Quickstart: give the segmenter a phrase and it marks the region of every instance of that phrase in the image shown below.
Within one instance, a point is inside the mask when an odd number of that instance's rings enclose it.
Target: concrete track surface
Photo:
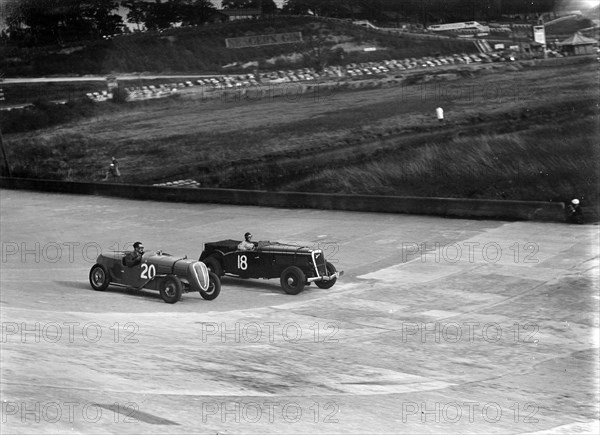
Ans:
[[[420,216],[169,203],[1,190],[2,433],[267,433],[280,434],[319,433],[598,433],[598,320],[599,296],[598,227],[522,222],[455,220]],[[319,245],[345,274],[330,291],[312,285],[296,297],[284,294],[277,280],[244,280],[224,277],[221,296],[211,302],[189,292],[175,305],[165,304],[156,293],[112,288],[100,293],[89,288],[88,273],[99,250],[123,249],[133,241],[142,240],[147,249],[198,257],[205,242],[239,237],[250,230],[256,239]]]

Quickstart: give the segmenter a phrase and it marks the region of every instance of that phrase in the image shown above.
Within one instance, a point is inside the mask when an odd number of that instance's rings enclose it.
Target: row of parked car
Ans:
[[[107,100],[112,100],[113,96],[113,94],[105,90],[102,90],[104,91],[86,93],[87,98],[88,98],[93,101],[100,102],[109,101]]]
[[[516,60],[512,54],[505,55],[497,53],[487,53],[471,54],[463,53],[448,56],[409,58],[398,60],[387,60],[379,62],[351,63],[345,67],[335,66],[327,67],[319,72],[312,68],[303,68],[292,70],[280,70],[260,74],[260,82],[254,74],[230,75],[196,80],[198,85],[212,87],[216,89],[224,89],[239,88],[247,86],[255,86],[266,83],[272,84],[279,83],[306,82],[326,78],[354,78],[360,76],[376,75],[419,68],[429,68],[460,64],[487,63]]]
[[[447,56],[410,58],[398,60],[387,60],[375,63],[374,62],[357,64],[349,64],[346,69],[347,74],[350,76],[380,74],[384,74],[393,70],[398,71],[420,68],[428,68],[446,66],[459,64],[488,63],[503,61],[513,61],[516,59],[511,55],[502,55],[498,53],[488,53],[470,54],[465,53]]]
[[[151,85],[147,86],[135,87],[126,87],[125,91],[127,94],[127,101],[142,100],[156,98],[161,98],[169,96],[179,88],[186,86],[182,84],[178,85],[177,83],[171,83],[169,84],[161,84],[157,86]]]
[[[166,97],[184,88],[199,86],[217,90],[236,89],[267,84],[303,82],[308,82],[320,79],[330,79],[357,78],[364,76],[383,75],[412,69],[441,67],[460,64],[487,63],[505,61],[514,61],[515,57],[511,54],[489,53],[472,54],[462,53],[446,56],[411,58],[387,60],[376,62],[352,63],[344,67],[336,66],[329,66],[318,72],[313,68],[302,68],[267,72],[261,73],[258,77],[253,73],[233,75],[224,75],[198,79],[194,82],[190,81],[166,84],[132,87],[124,88],[128,95],[127,101]],[[87,97],[95,101],[105,101],[113,96],[104,92],[98,93],[88,93]]]

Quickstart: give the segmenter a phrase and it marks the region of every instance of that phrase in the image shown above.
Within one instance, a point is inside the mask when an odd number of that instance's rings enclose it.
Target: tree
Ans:
[[[143,5],[139,0],[125,0],[121,2],[122,6],[128,9],[127,16],[127,22],[137,25],[137,31],[141,30],[141,23],[144,23],[145,19],[145,13]]]
[[[216,7],[208,0],[176,0],[176,6],[177,14],[182,25],[200,25],[206,23],[216,11]]]
[[[153,30],[169,28],[176,23],[180,23],[183,25],[201,25],[208,21],[215,12],[216,8],[210,0],[168,0],[164,2],[160,0],[155,0],[155,2],[146,2],[138,0],[124,0],[121,4],[129,10],[127,17],[129,22],[137,24],[139,30],[142,22],[148,30]]]
[[[302,15],[313,14],[321,16],[323,15],[327,15],[327,13],[335,9],[335,7],[332,8],[332,3],[328,2],[324,2],[319,0],[287,0],[285,4],[283,9],[284,13]],[[348,2],[353,0],[344,0],[344,3]],[[333,2],[335,3],[340,4],[337,2]]]
[[[369,20],[378,20],[382,15],[383,9],[383,5],[381,0],[360,0],[359,5],[365,18]]]
[[[61,39],[61,27],[65,27],[68,21],[73,26],[75,19],[79,17],[72,10],[76,3],[72,1],[66,1],[61,4],[58,0],[50,0],[43,3],[35,0],[24,0],[20,2],[9,4],[6,21],[11,32],[20,30],[23,35],[29,35],[35,44],[50,43],[55,43]]]
[[[260,7],[262,15],[263,14],[269,15],[271,14],[275,14],[278,12],[278,8],[276,3],[272,0],[263,0],[259,2]]]
[[[383,0],[382,1],[382,9],[386,12],[388,12],[390,16],[393,16],[395,21],[396,25],[400,25],[402,20],[410,21],[410,19],[415,13],[418,9],[416,4],[411,1]]]
[[[142,6],[144,14],[144,21],[145,25],[148,30],[156,30],[170,28],[175,23],[179,22],[179,14],[175,2],[171,1],[163,3],[159,0],[156,0],[155,3],[144,3]]]
[[[308,49],[305,57],[309,64],[318,71],[322,71],[328,64],[331,59],[336,57],[339,58],[339,53],[333,53],[331,48],[332,44],[330,39],[331,35],[331,31],[327,29],[323,29],[319,24],[315,23],[303,31],[303,38]]]
[[[7,12],[7,24],[11,33],[20,33],[24,36],[29,35],[35,44],[52,44],[65,41],[86,39],[107,34],[119,33],[122,25],[122,18],[114,12],[118,7],[117,0],[22,0],[17,3],[11,5]]]
[[[311,0],[286,0],[281,11],[285,14],[298,15],[307,14],[310,8],[309,4]]]
[[[341,18],[353,18],[359,7],[358,0],[332,0],[328,2],[314,2],[311,6],[311,11],[316,11],[317,15],[323,16]]]
[[[122,18],[119,14],[115,13],[118,9],[119,5],[116,0],[89,0],[91,1],[82,2],[81,11],[84,18],[91,23],[94,31],[97,36],[110,35],[120,33],[122,32],[123,24]]]

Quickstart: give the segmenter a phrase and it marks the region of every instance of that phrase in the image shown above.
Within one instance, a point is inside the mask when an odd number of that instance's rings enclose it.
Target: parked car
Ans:
[[[209,270],[219,276],[228,275],[244,278],[263,278],[267,279],[280,278],[280,285],[286,293],[293,295],[300,293],[306,286],[313,282],[321,289],[328,289],[332,287],[343,273],[343,270],[338,272],[333,264],[325,259],[324,252],[320,249],[273,242],[262,242],[254,243],[255,250],[238,250],[239,241],[230,239],[205,244],[200,260],[205,263]]]
[[[204,263],[185,257],[176,257],[159,251],[155,253],[144,253],[141,263],[133,266],[127,266],[125,260],[126,252],[119,251],[99,255],[89,274],[89,281],[94,290],[103,291],[111,285],[136,289],[158,290],[163,301],[173,304],[179,301],[183,293],[198,291],[205,300],[213,300],[220,294],[221,286],[220,278],[208,269]]]

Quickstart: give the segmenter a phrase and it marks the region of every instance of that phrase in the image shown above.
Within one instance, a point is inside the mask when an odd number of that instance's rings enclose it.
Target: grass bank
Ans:
[[[126,105],[66,124],[32,132],[5,134],[5,144],[13,171],[17,176],[100,182],[113,155],[120,159],[122,176],[119,182],[147,184],[191,178],[208,187],[400,195],[560,201],[576,196],[598,204],[598,113],[597,64],[554,66],[454,75],[452,81],[430,82],[386,88],[340,90],[330,93],[256,99],[175,100],[153,101]],[[435,108],[441,104],[446,112],[446,124],[440,125],[435,118]]]
[[[598,178],[600,167],[600,148],[598,144],[598,130],[596,118],[590,117],[570,124],[552,127],[544,126],[521,132],[455,138],[448,142],[428,142],[418,147],[388,151],[382,156],[370,161],[323,170],[304,179],[286,184],[282,189],[296,191],[320,191],[344,193],[413,196],[560,201],[575,197],[595,201],[600,197]]]

